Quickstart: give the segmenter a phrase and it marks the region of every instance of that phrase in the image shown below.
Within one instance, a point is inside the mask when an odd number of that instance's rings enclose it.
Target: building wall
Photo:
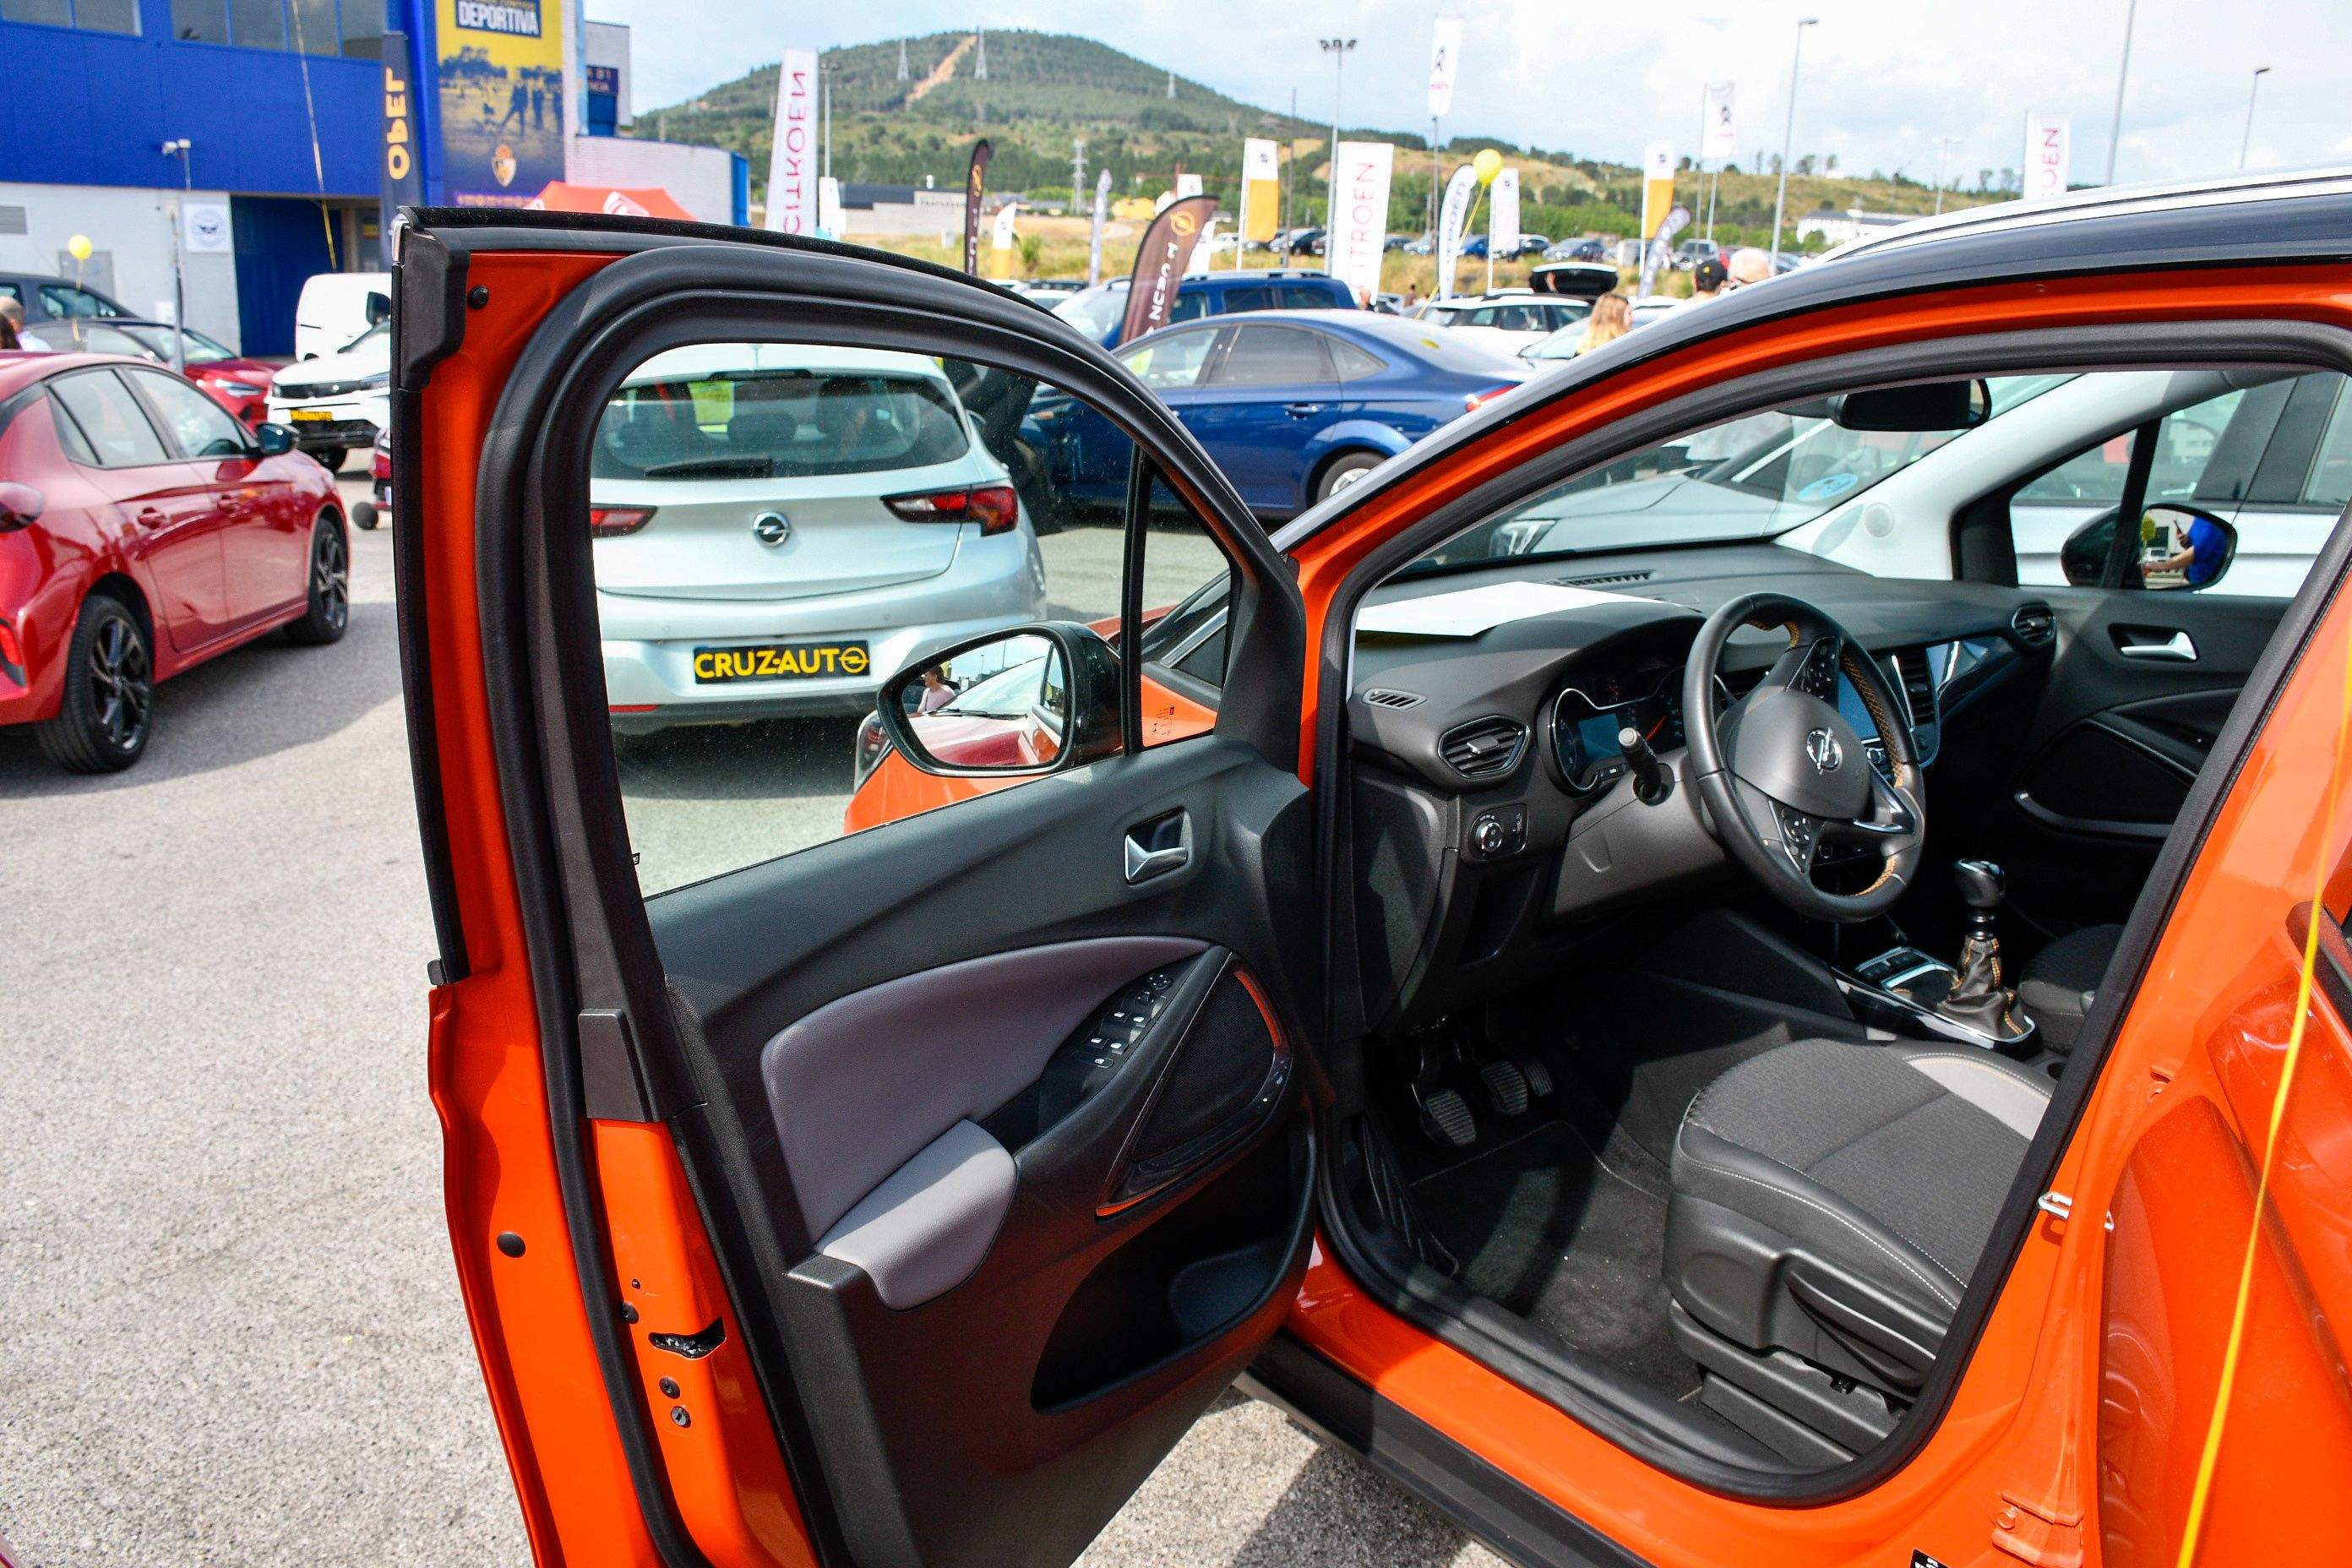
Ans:
[[[26,215],[26,235],[0,234],[0,269],[75,276],[66,247],[73,234],[87,235],[94,246],[93,262],[112,271],[110,287],[100,270],[89,273],[89,282],[141,315],[166,315],[173,297],[171,204],[179,200],[179,191],[80,184],[0,183],[0,206],[22,206]],[[190,326],[241,349],[235,255],[194,254],[186,258],[187,321]],[[192,199],[228,205],[226,192],[199,188]]]
[[[723,149],[614,136],[579,136],[570,139],[566,161],[566,178],[572,184],[627,188],[658,187],[664,189],[700,222],[723,225],[744,221],[736,210],[736,165],[741,163],[740,157]]]

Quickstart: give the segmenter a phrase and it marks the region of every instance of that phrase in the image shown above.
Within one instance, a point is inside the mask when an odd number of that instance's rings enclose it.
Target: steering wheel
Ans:
[[[1889,909],[1910,885],[1922,857],[1925,833],[1922,777],[1911,732],[1880,668],[1832,618],[1802,600],[1775,593],[1754,593],[1735,599],[1710,616],[1696,637],[1683,677],[1683,706],[1688,760],[1714,837],[1776,896],[1804,916],[1843,923],[1866,920]],[[1734,631],[1747,626],[1783,628],[1790,641],[1758,685],[1718,716],[1712,702],[1720,657]],[[1878,877],[1858,893],[1833,893],[1815,885],[1811,873],[1819,846],[1831,840],[1868,844],[1882,858]],[[1891,785],[1870,762],[1863,739],[1835,706],[1839,671],[1852,681],[1874,722],[1892,765]]]

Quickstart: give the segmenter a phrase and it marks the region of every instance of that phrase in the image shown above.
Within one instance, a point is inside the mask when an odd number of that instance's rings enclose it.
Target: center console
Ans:
[[[1960,981],[1959,972],[1948,963],[1910,946],[1895,947],[1852,968],[1832,968],[1832,977],[1858,1019],[1902,1035],[1937,1038],[2011,1054],[2023,1054],[2035,1030],[2032,1019],[2012,1005],[2000,1009],[1999,1017],[1983,1024],[1938,1010],[1951,999]]]

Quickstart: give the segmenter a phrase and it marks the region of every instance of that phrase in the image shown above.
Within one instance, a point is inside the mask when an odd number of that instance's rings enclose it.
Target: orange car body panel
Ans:
[[[1922,1549],[1950,1563],[2172,1563],[2210,1408],[2300,962],[2283,917],[2328,867],[2341,888],[2352,815],[2320,808],[2346,787],[2331,754],[2352,615],[2339,599],[2254,744],[2173,913],[2054,1183],[2074,1197],[2074,1218],[2040,1217],[2021,1247],[1945,1420],[1908,1464],[1864,1495],[1821,1506],[1781,1509],[1720,1498],[1664,1474],[1377,1304],[1318,1247],[1288,1331],[1366,1384],[1632,1551],[1664,1564],[1903,1563]],[[444,1127],[449,1218],[461,1286],[535,1554],[541,1563],[654,1563],[587,1329],[587,1302],[633,1291],[641,1372],[677,1377],[692,1426],[656,1420],[667,1484],[687,1528],[717,1564],[804,1563],[812,1554],[746,1361],[715,1354],[692,1384],[643,1346],[643,1332],[731,1314],[666,1131],[631,1124],[593,1123],[591,1142],[620,1280],[583,1286],[569,1246],[550,1134],[540,1039],[496,774],[478,623],[471,614],[440,614],[430,627],[441,780],[470,972],[433,994],[429,1081]],[[2352,1315],[2352,1050],[2323,1001],[2308,1035],[2255,1256],[2251,1373],[2241,1373],[2213,1481],[2201,1562],[2352,1561],[2352,1402],[2334,1321]],[[2352,279],[2337,268],[2294,266],[1954,290],[1754,329],[1618,376],[1496,431],[1477,447],[1372,497],[1297,551],[1309,626],[1300,773],[1312,781],[1318,715],[1318,655],[1334,594],[1351,566],[1387,532],[1542,450],[1645,406],[1754,371],[1869,346],[2043,325],[2278,316],[2352,325]],[[520,253],[475,258],[468,280],[489,289],[459,351],[437,368],[424,441],[435,458],[407,523],[425,530],[424,593],[436,605],[473,605],[475,455],[514,359],[548,307],[611,256]],[[976,781],[925,780],[944,805]],[[504,1231],[525,1239],[519,1258],[498,1248]],[[1170,709],[1170,727],[1214,721]]]

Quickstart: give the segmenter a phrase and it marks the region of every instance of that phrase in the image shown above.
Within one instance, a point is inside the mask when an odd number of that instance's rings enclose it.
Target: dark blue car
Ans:
[[[1117,356],[1178,414],[1262,519],[1284,520],[1356,479],[1392,454],[1524,380],[1527,368],[1412,321],[1366,311],[1265,311],[1171,326],[1117,350]],[[1041,386],[1024,422],[1023,441],[1055,491],[1094,505],[1115,506],[1124,497],[1130,442],[1086,404]]]
[[[1327,272],[1286,268],[1223,270],[1182,279],[1171,313],[1170,325],[1212,316],[1273,310],[1353,310],[1358,304],[1345,283]],[[1118,279],[1087,289],[1053,306],[1054,312],[1107,348],[1116,344],[1129,299],[1129,279]]]

